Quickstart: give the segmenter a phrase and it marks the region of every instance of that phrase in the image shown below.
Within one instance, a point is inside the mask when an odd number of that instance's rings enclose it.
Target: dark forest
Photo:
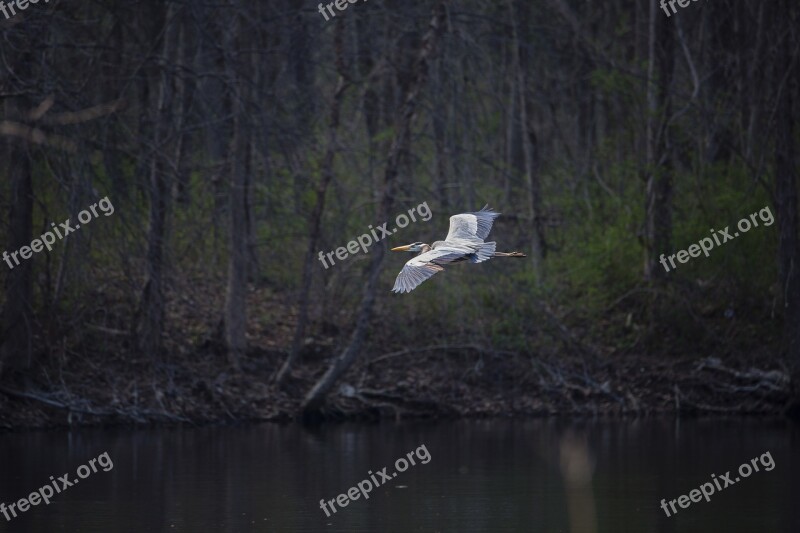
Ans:
[[[299,1],[196,4],[173,2],[39,3],[0,23],[3,62],[0,71],[2,165],[0,241],[9,254],[52,232],[43,251],[3,258],[0,421],[7,427],[74,423],[501,414],[699,412],[790,412],[797,398],[799,273],[797,182],[798,154],[798,8],[789,1],[692,2],[674,14],[652,2],[509,1],[408,3],[386,0],[318,10]],[[500,213],[490,236],[501,250],[525,252],[526,259],[454,266],[409,294],[392,294],[393,280],[409,256],[389,252],[390,247],[444,238],[451,215],[478,211],[486,203]],[[424,203],[430,214],[384,238],[373,229]],[[334,253],[365,233],[382,239],[354,252]],[[68,219],[73,227],[59,240],[51,236]],[[755,226],[733,238],[740,218]]]

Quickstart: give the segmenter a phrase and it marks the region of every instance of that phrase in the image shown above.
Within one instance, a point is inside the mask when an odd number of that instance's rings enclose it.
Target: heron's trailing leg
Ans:
[[[500,252],[495,252],[492,257],[518,257],[522,258],[526,257],[526,255],[520,252],[513,252],[508,253]]]

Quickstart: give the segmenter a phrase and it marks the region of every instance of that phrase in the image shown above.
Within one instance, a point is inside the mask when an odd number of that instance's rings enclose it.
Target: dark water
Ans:
[[[726,532],[800,532],[800,429],[781,422],[731,420],[579,422],[537,419],[532,421],[481,421],[327,426],[312,431],[296,426],[263,425],[233,428],[55,431],[0,435],[0,500],[8,506],[65,473],[74,481],[78,467],[107,452],[114,466],[107,472],[100,467],[73,486],[8,521],[0,513],[0,531],[39,532],[384,532]],[[775,467],[768,472],[760,461],[760,470],[724,489],[668,518],[659,506],[661,499],[674,500],[729,470],[733,481],[739,465],[768,452]],[[386,467],[391,480],[328,517],[320,508],[320,499],[332,500],[369,476]],[[396,459],[410,452],[416,463],[392,478]]]

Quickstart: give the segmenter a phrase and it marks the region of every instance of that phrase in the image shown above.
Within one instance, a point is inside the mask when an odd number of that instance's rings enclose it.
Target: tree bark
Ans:
[[[449,109],[452,102],[447,99],[445,95],[441,95],[440,91],[445,90],[445,84],[441,82],[445,75],[445,60],[440,56],[436,71],[437,100],[437,104],[432,111],[432,126],[434,139],[435,163],[436,168],[434,186],[439,204],[444,212],[448,212],[450,207],[448,185],[448,167],[449,161],[448,128]]]
[[[792,112],[792,95],[797,89],[796,83],[797,77],[789,74],[784,84],[779,80],[794,69],[789,63],[796,60],[792,58],[792,41],[788,36],[777,45],[774,68],[772,74],[777,79],[774,84],[779,92],[777,106],[775,157],[776,203],[778,234],[778,270],[784,315],[783,347],[791,368],[796,415],[800,416],[800,247],[798,241],[798,223],[797,170],[795,163],[794,140],[795,136],[794,119]],[[776,18],[776,27],[782,27],[780,18],[791,11],[787,0],[781,0],[779,8],[774,11],[779,14]]]
[[[524,33],[529,25],[530,12],[530,6],[527,0],[518,0],[516,9],[512,11],[512,22],[514,30],[515,54],[515,59],[519,100],[519,118],[520,128],[523,133],[521,137],[524,160],[528,214],[530,223],[531,249],[530,255],[537,285],[541,284],[544,279],[543,263],[545,250],[545,243],[541,218],[541,187],[540,182],[538,144],[532,114],[533,108],[532,91],[528,84],[527,72],[530,67],[525,42],[528,42]]]
[[[230,208],[228,280],[225,303],[224,328],[224,339],[228,363],[235,369],[240,368],[240,360],[246,350],[247,303],[246,298],[247,293],[248,247],[250,224],[248,220],[248,192],[250,184],[250,137],[248,107],[251,84],[243,72],[244,68],[251,66],[246,54],[236,52],[244,47],[238,38],[232,38],[227,41],[230,46],[226,53],[226,64],[228,68],[228,78],[235,88],[233,101],[234,121],[234,135],[229,152],[230,185],[229,194]],[[237,13],[231,32],[231,36],[236,36],[241,27]]]
[[[136,339],[139,350],[155,359],[160,358],[162,350],[162,336],[164,327],[165,307],[164,285],[165,265],[164,253],[167,230],[167,222],[171,201],[171,173],[168,159],[174,154],[164,146],[170,125],[174,98],[169,72],[165,65],[173,64],[179,28],[169,23],[175,19],[172,11],[177,8],[173,4],[168,8],[169,12],[163,19],[165,26],[161,56],[161,64],[157,69],[158,74],[152,82],[154,86],[148,91],[152,101],[150,107],[153,138],[146,148],[148,152],[148,179],[149,219],[146,262],[147,268],[147,278],[141,294],[140,308]]]
[[[645,279],[650,280],[664,279],[666,272],[659,262],[660,255],[669,253],[672,233],[671,207],[672,195],[672,174],[667,127],[671,101],[669,94],[669,89],[674,63],[672,26],[668,18],[663,15],[657,0],[650,0],[649,38],[649,59],[647,80],[646,172],[645,241]]]
[[[190,171],[189,164],[191,160],[193,132],[189,131],[186,127],[193,104],[196,88],[196,81],[194,77],[186,74],[196,68],[195,59],[196,51],[189,43],[194,43],[196,39],[194,34],[192,21],[187,16],[181,17],[179,27],[178,48],[175,55],[179,59],[180,67],[176,72],[175,85],[175,99],[177,103],[177,115],[175,119],[175,130],[178,136],[175,148],[174,163],[174,170],[176,175],[174,196],[177,203],[188,207],[191,201],[190,178]]]
[[[20,262],[18,266],[12,258],[10,263],[15,266],[8,274],[6,281],[6,299],[2,314],[2,344],[0,344],[0,376],[4,371],[27,370],[32,364],[33,294],[32,258],[25,260],[18,255]],[[10,238],[7,251],[11,254],[17,251],[23,246],[29,246],[32,240],[33,190],[29,155],[23,142],[9,139],[7,169],[11,184],[11,205],[9,221]],[[7,268],[7,264],[2,262],[0,268]]]
[[[239,368],[239,362],[246,349],[247,304],[246,300],[247,280],[247,195],[249,167],[249,142],[247,137],[244,112],[240,111],[235,117],[234,136],[232,143],[230,169],[230,245],[228,267],[228,279],[225,302],[224,337],[228,363],[235,368]]]

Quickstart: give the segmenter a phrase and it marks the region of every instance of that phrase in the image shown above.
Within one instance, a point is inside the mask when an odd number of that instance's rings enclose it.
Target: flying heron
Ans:
[[[449,231],[444,241],[436,241],[431,245],[419,242],[393,248],[392,251],[422,252],[407,262],[397,277],[392,291],[399,293],[409,292],[438,272],[444,270],[443,265],[467,260],[473,263],[479,263],[495,257],[527,257],[519,252],[504,253],[495,251],[496,242],[484,242],[491,230],[494,220],[501,214],[491,210],[487,205],[479,211],[459,214],[450,217]]]

